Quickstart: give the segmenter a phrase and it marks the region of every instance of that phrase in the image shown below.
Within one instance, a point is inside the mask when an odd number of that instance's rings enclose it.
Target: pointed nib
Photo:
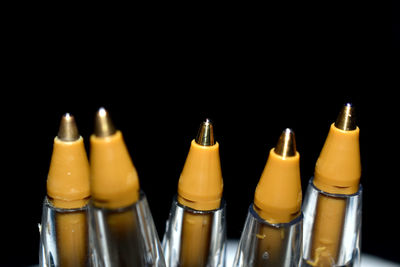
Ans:
[[[213,126],[210,120],[208,119],[206,119],[201,125],[198,132],[197,136],[195,140],[196,143],[203,146],[211,146],[215,144],[214,138],[213,127]]]
[[[283,131],[274,150],[277,154],[285,158],[286,157],[295,156],[296,154],[296,144],[294,132],[290,129],[288,128]]]
[[[62,117],[61,121],[60,126],[57,137],[62,141],[75,141],[79,139],[80,135],[79,135],[76,123],[74,117],[72,116],[68,113],[67,113]]]
[[[351,103],[347,103],[342,109],[340,112],[338,117],[335,123],[335,127],[342,130],[347,131],[355,130],[357,126],[356,125],[354,110],[354,108]]]
[[[96,115],[95,120],[95,127],[94,132],[95,136],[100,137],[105,137],[113,135],[116,131],[116,130],[112,122],[108,112],[102,107],[103,108],[100,108]]]

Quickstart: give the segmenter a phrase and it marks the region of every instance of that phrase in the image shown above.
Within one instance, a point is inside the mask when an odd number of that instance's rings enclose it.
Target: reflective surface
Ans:
[[[46,197],[44,201],[43,208],[41,228],[39,259],[39,266],[44,267],[57,266],[61,267],[70,266],[80,267],[93,266],[92,263],[91,253],[89,248],[88,229],[88,225],[87,221],[88,215],[88,205],[78,209],[59,209],[54,207]]]
[[[114,210],[99,208],[91,205],[90,210],[90,225],[91,243],[94,248],[94,252],[95,266],[105,267],[134,266],[147,266],[164,267],[165,263],[159,240],[145,195],[141,192],[139,201],[131,206],[125,208]]]
[[[361,224],[362,186],[356,194],[351,195],[329,194],[318,189],[314,186],[311,178],[308,187],[303,206],[304,221],[303,242],[303,255],[302,266],[324,266],[328,264],[334,266],[359,266],[360,262],[360,250]],[[333,218],[330,220],[340,219],[340,234],[338,237],[338,242],[335,255],[324,255],[324,247],[320,246],[322,243],[316,235],[317,231],[318,223],[323,223],[325,218],[321,218],[321,214],[318,209],[318,206],[323,201],[327,203],[332,202],[337,206],[342,203],[343,207],[342,218]],[[332,233],[336,229],[331,229]]]
[[[270,224],[258,216],[258,215],[253,208],[253,204],[249,207],[249,211],[239,244],[236,253],[233,266],[238,267],[262,267],[260,266],[293,267],[298,266],[301,257],[302,227],[302,214],[289,223],[277,224]]]
[[[182,206],[174,198],[169,218],[166,225],[166,231],[163,240],[163,247],[166,263],[168,267],[185,266],[199,266],[220,267],[225,266],[226,236],[225,207],[225,203],[222,201],[220,209],[209,211],[198,211]],[[188,238],[183,236],[190,231],[185,231],[184,226],[188,219],[192,219],[194,221],[199,221],[208,225],[201,224],[199,231],[207,234],[207,239],[205,244],[199,240],[193,240],[193,244],[188,244]],[[194,252],[190,255],[182,255],[182,250]],[[187,257],[196,258],[196,262],[189,263]],[[199,250],[205,251],[205,255],[196,255]],[[196,245],[196,248],[187,248],[191,245]],[[194,236],[195,228],[191,231]],[[209,229],[203,229],[205,225]],[[196,220],[197,216],[200,220]],[[200,260],[202,263],[198,264]]]

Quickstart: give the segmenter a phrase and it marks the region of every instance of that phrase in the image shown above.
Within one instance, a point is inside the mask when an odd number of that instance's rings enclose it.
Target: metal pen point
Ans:
[[[355,130],[357,126],[356,124],[354,108],[352,104],[350,103],[346,103],[342,108],[335,122],[335,127],[342,130],[347,131]]]
[[[75,120],[74,116],[73,116],[68,113],[66,113],[62,118],[60,124],[59,130],[57,136],[59,140],[64,141],[76,141],[80,137]]]
[[[96,114],[95,119],[95,123],[94,134],[98,137],[106,137],[115,134],[116,130],[116,129],[107,110],[103,107],[101,107]]]
[[[195,140],[197,144],[204,146],[211,146],[215,144],[214,138],[214,134],[213,125],[211,121],[207,118],[204,122],[202,122]]]
[[[274,149],[275,153],[285,158],[286,157],[294,156],[296,153],[296,144],[294,132],[289,128],[288,128],[283,131],[283,132],[280,137],[276,146]]]

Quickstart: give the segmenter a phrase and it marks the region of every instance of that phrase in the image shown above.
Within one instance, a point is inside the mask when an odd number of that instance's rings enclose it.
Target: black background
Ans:
[[[176,192],[178,179],[190,145],[202,120],[209,117],[214,122],[215,136],[219,143],[224,183],[224,194],[227,204],[228,238],[239,238],[256,185],[266,162],[269,150],[274,146],[282,130],[289,126],[295,131],[301,159],[302,186],[304,192],[329,129],[343,104],[349,101],[356,107],[359,126],[361,130],[362,182],[364,188],[362,251],[399,262],[398,191],[398,172],[395,163],[397,132],[394,128],[397,123],[396,98],[397,84],[393,83],[395,47],[398,42],[398,20],[392,20],[392,41],[390,37],[390,18],[383,15],[379,8],[367,2],[360,3],[323,5],[314,2],[308,6],[283,3],[279,6],[226,9],[213,12],[163,14],[162,8],[153,13],[149,9],[140,19],[137,13],[110,19],[106,14],[91,14],[98,18],[76,24],[76,16],[66,16],[58,21],[56,12],[46,18],[39,16],[26,20],[13,19],[17,29],[10,30],[6,43],[1,103],[2,125],[2,225],[5,253],[1,254],[2,261],[13,266],[37,263],[39,238],[38,230],[53,142],[62,114],[69,112],[74,115],[89,152],[88,138],[92,132],[94,114],[101,105],[108,109],[115,124],[122,132],[139,175],[141,187],[146,193],[161,240],[172,199]]]

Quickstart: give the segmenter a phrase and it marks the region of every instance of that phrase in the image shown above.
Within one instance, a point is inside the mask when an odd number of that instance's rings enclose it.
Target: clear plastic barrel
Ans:
[[[165,267],[165,262],[161,247],[157,233],[145,194],[141,191],[139,200],[134,204],[124,208],[112,210],[97,207],[92,204],[90,207],[90,225],[91,241],[94,251],[95,266],[106,267],[135,266],[139,267],[144,266]]]
[[[299,263],[301,256],[302,228],[302,215],[300,215],[289,223],[271,224],[261,218],[253,208],[253,203],[249,208],[248,214],[236,253],[233,266],[236,267],[259,267],[263,266],[284,267],[297,267]]]
[[[88,206],[76,209],[61,209],[53,206],[46,196],[43,206],[42,219],[40,227],[40,240],[39,263],[39,267],[50,267],[57,266],[64,267],[68,266],[81,267],[92,266],[91,249],[90,251],[88,232]]]
[[[179,204],[175,198],[173,201],[172,206],[168,220],[166,224],[166,231],[162,242],[167,267],[190,266],[225,267],[226,241],[225,203],[223,200],[219,209],[208,211],[200,211],[189,208]]]
[[[303,204],[304,224],[303,235],[303,258],[300,266],[360,266],[360,249],[361,229],[362,207],[362,189],[361,184],[357,193],[351,195],[333,194],[324,192],[315,187],[312,178],[309,183],[305,198]]]

